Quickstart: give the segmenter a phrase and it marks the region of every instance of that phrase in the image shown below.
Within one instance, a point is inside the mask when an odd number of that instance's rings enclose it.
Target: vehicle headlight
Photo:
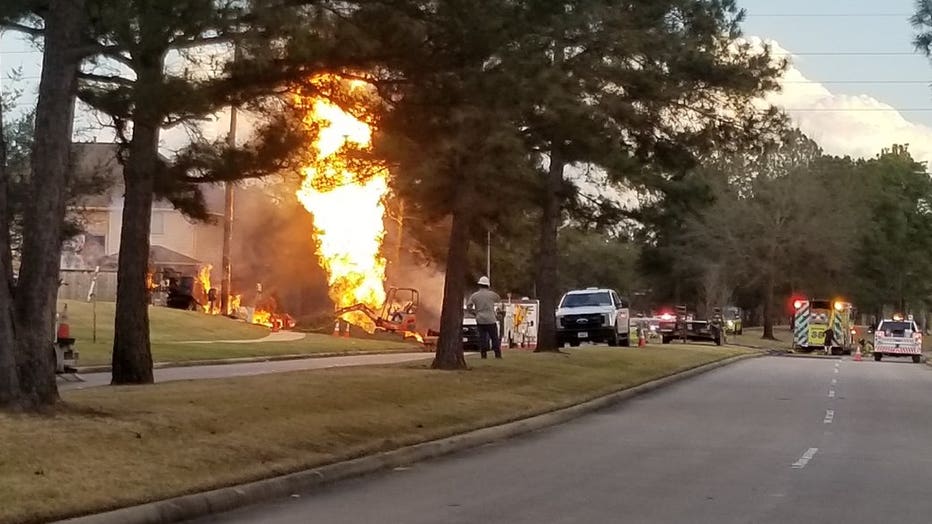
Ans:
[[[734,328],[735,324],[736,323],[732,320],[728,320],[725,325],[729,328]]]
[[[602,324],[605,325],[613,325],[612,316],[607,314],[604,314],[602,320]]]

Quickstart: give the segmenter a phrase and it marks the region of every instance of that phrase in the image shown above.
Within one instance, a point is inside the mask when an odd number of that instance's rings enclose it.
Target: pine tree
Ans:
[[[8,196],[10,180],[4,155],[0,155],[0,271],[3,281],[0,290],[0,405],[16,409],[37,410],[54,404],[58,397],[49,333],[54,323],[54,313],[65,211],[75,95],[87,21],[84,0],[49,0],[17,3],[0,7],[0,26],[36,35],[40,32],[33,23],[38,13],[42,16],[44,45],[43,62],[35,120],[35,133],[27,204],[25,210],[19,277],[14,277],[10,241],[11,214]],[[17,374],[13,376],[10,366],[15,362]]]

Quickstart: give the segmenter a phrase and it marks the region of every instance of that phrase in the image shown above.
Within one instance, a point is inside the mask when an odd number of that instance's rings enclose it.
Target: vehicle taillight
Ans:
[[[675,319],[675,316],[669,313],[665,313],[660,316],[661,320],[669,321]]]

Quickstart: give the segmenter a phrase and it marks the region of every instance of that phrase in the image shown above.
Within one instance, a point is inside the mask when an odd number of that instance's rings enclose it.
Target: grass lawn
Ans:
[[[749,328],[745,328],[742,335],[737,335],[729,334],[727,337],[729,343],[738,344],[745,346],[766,349],[772,349],[791,350],[793,341],[791,331],[788,326],[775,326],[774,334],[778,341],[764,340],[761,338],[763,333],[763,328],[759,327]]]
[[[306,354],[332,352],[347,353],[366,351],[419,351],[420,346],[397,341],[384,341],[353,338],[343,339],[325,335],[309,334],[301,341],[246,344],[189,344],[190,341],[253,340],[267,336],[270,332],[268,328],[249,324],[223,317],[160,307],[150,307],[150,334],[152,345],[153,357],[156,362],[168,362],[293,354]],[[61,301],[68,306],[68,318],[72,336],[77,339],[76,345],[80,353],[79,366],[105,365],[110,363],[113,340],[113,321],[116,305],[110,301],[97,303],[97,342],[93,342],[93,309],[91,304],[79,301]]]
[[[146,387],[101,388],[63,393],[64,404],[54,416],[0,415],[0,522],[36,522],[115,508],[264,478],[492,425],[567,406],[678,371],[747,352],[735,347],[679,346],[641,349],[586,348],[563,354],[506,353],[505,360],[471,360],[472,370],[460,372],[434,372],[423,363],[379,367],[343,368],[221,380],[174,382]]]

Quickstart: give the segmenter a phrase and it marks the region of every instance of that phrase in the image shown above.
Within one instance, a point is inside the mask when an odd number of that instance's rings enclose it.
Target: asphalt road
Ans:
[[[337,367],[390,364],[428,359],[433,357],[433,353],[397,353],[314,358],[263,362],[154,369],[155,382],[162,382],[182,380],[211,379],[235,377]],[[80,375],[84,382],[68,382],[60,381],[58,385],[59,391],[64,391],[109,385],[111,380],[111,373],[92,373]]]
[[[202,523],[432,523],[804,523],[929,523],[932,519],[932,368],[905,361],[865,362],[768,357],[742,362],[555,428],[448,457],[337,484],[321,490],[198,521]]]

